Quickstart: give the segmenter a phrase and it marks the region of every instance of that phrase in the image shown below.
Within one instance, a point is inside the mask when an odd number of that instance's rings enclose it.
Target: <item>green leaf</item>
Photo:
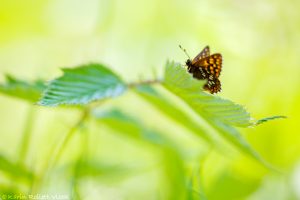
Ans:
[[[236,129],[231,126],[247,127],[254,124],[253,123],[249,114],[243,107],[228,100],[223,99],[214,95],[208,94],[202,91],[203,81],[199,81],[193,78],[181,65],[169,62],[166,66],[165,76],[165,80],[163,84],[166,88],[181,99],[188,105],[202,118],[222,136],[245,152],[253,157],[262,163],[266,166],[270,168],[270,166],[261,158],[257,152],[253,150],[247,142]]]
[[[41,94],[46,87],[43,81],[39,80],[32,82],[32,83],[17,79],[12,76],[8,75],[6,75],[6,83],[4,84],[0,84],[0,92],[15,97],[31,102],[35,102],[39,99]]]
[[[70,69],[63,69],[64,74],[60,77],[51,81],[38,104],[45,106],[56,106],[62,104],[86,104],[92,101],[97,100],[113,97],[120,95],[126,90],[126,86],[120,78],[110,70],[103,65],[99,64],[88,64],[76,68]]]
[[[180,64],[171,63],[167,63],[165,73],[165,77],[164,86],[169,90],[174,93],[178,96],[194,109],[194,111],[201,115],[209,118],[218,119],[226,124],[231,125],[242,127],[246,127],[252,125],[253,123],[249,113],[242,106],[235,103],[229,100],[224,99],[214,95],[212,95],[202,91],[202,88],[206,81],[200,81],[194,78],[189,74],[186,71]]]

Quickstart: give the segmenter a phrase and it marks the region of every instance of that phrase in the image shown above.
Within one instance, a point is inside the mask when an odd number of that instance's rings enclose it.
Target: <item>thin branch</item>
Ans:
[[[42,169],[42,170],[39,177],[36,178],[34,186],[31,191],[31,193],[36,193],[37,191],[37,187],[39,187],[41,182],[46,179],[48,173],[52,171],[51,170],[57,163],[61,157],[61,156],[66,148],[67,145],[71,139],[74,134],[78,129],[85,121],[89,115],[90,109],[86,108],[82,114],[82,115],[79,120],[75,123],[75,125],[71,127],[63,141],[59,146],[57,149],[56,153],[54,153],[54,155],[46,165],[44,169]]]
[[[127,86],[130,88],[139,87],[137,86],[145,85],[149,85],[162,83],[162,80],[158,79],[154,79],[152,80],[148,80],[137,82],[129,83]]]

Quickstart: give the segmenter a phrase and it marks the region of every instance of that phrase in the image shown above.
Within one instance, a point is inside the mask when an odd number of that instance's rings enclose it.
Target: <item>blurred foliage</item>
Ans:
[[[22,180],[22,179],[28,182],[31,182],[33,179],[34,178],[32,172],[25,168],[21,165],[17,163],[14,163],[9,160],[3,156],[0,156],[0,168],[2,172],[6,172],[5,173],[13,178],[13,180]]]
[[[20,80],[17,79],[9,75],[6,75],[6,83],[0,85],[0,91],[5,94],[10,95],[14,97],[18,97],[22,99],[27,100],[34,103],[38,101],[41,95],[41,94],[46,87],[45,83],[43,81],[39,80],[34,82],[35,83],[30,83]]]
[[[163,78],[127,84],[123,83],[114,73],[102,65],[96,64],[91,64],[71,69],[63,69],[64,74],[60,77],[50,82],[44,90],[44,92],[40,91],[41,98],[38,104],[46,106],[56,106],[62,104],[72,105],[77,104],[87,104],[93,101],[116,97],[123,93],[126,88],[137,88],[135,91],[145,97],[145,95],[150,96],[150,103],[153,103],[161,112],[171,116],[175,121],[180,121],[181,117],[187,115],[179,109],[176,112],[183,115],[174,115],[173,110],[170,106],[175,107],[175,104],[167,103],[164,96],[160,94],[153,88],[149,85],[156,84],[160,84],[172,93],[177,96],[188,105],[219,134],[223,136],[242,150],[266,166],[270,167],[250,146],[243,138],[232,126],[237,126],[246,127],[268,121],[279,117],[278,116],[266,118],[256,122],[252,122],[249,115],[242,106],[201,91],[205,82],[194,79],[182,66],[173,62],[167,62],[165,69],[165,74]],[[100,112],[94,109],[100,106],[83,107],[82,116],[76,125],[72,127],[63,141],[56,154],[53,155],[45,172],[42,173],[34,184],[40,184],[48,177],[43,173],[51,172],[61,157],[64,150],[74,135],[86,121],[90,116],[90,112],[94,113],[94,117],[100,122],[100,126],[106,126],[114,132],[119,133],[132,139],[154,145],[154,147],[160,149],[160,153],[164,160],[165,174],[167,181],[167,185],[173,185],[158,196],[165,199],[193,199],[195,195],[193,189],[193,184],[188,186],[188,181],[189,177],[185,174],[183,158],[184,159],[185,149],[179,146],[170,139],[164,136],[164,134],[146,127],[143,123],[119,110],[114,109],[107,112]],[[115,174],[110,172],[122,172],[121,168],[114,169],[113,165],[107,165],[110,167],[103,167],[93,164],[93,159],[87,162],[85,158],[85,152],[83,152],[75,167],[73,188],[75,194],[72,193],[72,198],[80,198],[81,194],[81,190],[77,183],[86,176],[95,178]],[[189,130],[194,131],[211,145],[217,146],[213,138],[206,131],[206,127],[201,124]],[[28,94],[32,91],[36,90],[36,86],[27,83],[9,79],[8,87],[16,82],[22,83],[28,87],[23,87],[23,93]],[[19,168],[12,165],[4,159],[1,163],[7,163],[2,165],[4,171],[14,170],[12,174],[17,175]],[[30,140],[28,130],[24,133],[22,153],[23,158]],[[198,198],[205,198],[205,192],[202,185],[200,189],[201,193],[197,194]],[[12,90],[9,95],[20,97],[19,90]],[[181,125],[185,126],[192,123],[187,121]],[[148,101],[147,97],[143,100]],[[24,99],[28,100],[25,95]],[[21,175],[25,174],[21,171]]]
[[[13,195],[17,198],[30,194],[66,194],[69,199],[154,199],[265,200],[300,199],[300,137],[299,133],[300,93],[299,42],[300,2],[291,0],[258,0],[250,1],[220,0],[203,1],[187,0],[165,1],[129,0],[125,1],[89,0],[85,1],[63,0],[36,1],[32,0],[2,0],[0,8],[0,74],[11,74],[1,77],[0,96],[1,123],[0,154],[0,198],[9,197],[1,195]],[[176,79],[171,79],[169,85],[162,79],[165,68],[161,67],[167,58],[184,63],[185,56],[178,47],[180,43],[195,56],[202,47],[209,44],[213,52],[222,53],[224,63],[220,79],[222,83],[222,93],[212,96],[202,92],[183,92],[193,88],[185,82],[187,88],[178,91]],[[49,100],[43,102],[51,105],[78,103],[82,106],[75,110],[33,105],[47,86]],[[65,69],[66,66],[89,66],[84,63],[101,63],[106,64],[96,65],[92,78],[88,78],[89,68]],[[106,85],[101,78],[102,67],[106,68],[108,77],[113,78],[111,85]],[[270,163],[285,173],[278,173],[263,166],[262,163]],[[264,159],[261,163],[252,157],[253,153]],[[72,99],[62,99],[63,94],[74,95]],[[60,79],[68,82],[68,90],[61,84]],[[52,77],[59,77],[52,82],[34,80],[47,80]],[[281,117],[285,115],[287,119],[264,122]],[[77,69],[85,75],[73,76]],[[194,87],[202,87],[200,81]],[[59,76],[61,66],[64,74]],[[86,107],[81,105],[91,101]],[[222,109],[227,105],[230,110]]]

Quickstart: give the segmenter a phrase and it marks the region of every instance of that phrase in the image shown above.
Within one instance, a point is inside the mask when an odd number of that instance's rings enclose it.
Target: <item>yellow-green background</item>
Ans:
[[[195,56],[205,45],[209,45],[212,52],[222,53],[224,62],[221,77],[222,91],[219,95],[246,106],[255,119],[273,115],[287,115],[288,119],[275,121],[251,129],[241,129],[242,133],[257,151],[269,162],[285,171],[286,175],[279,175],[269,171],[240,154],[234,155],[217,155],[211,156],[209,167],[203,176],[207,181],[207,188],[217,195],[211,199],[227,199],[221,195],[238,189],[239,184],[248,184],[249,194],[238,199],[260,200],[271,199],[293,199],[300,199],[300,133],[299,129],[300,95],[300,1],[294,0],[198,0],[156,0],[150,1],[133,0],[0,0],[0,71],[2,75],[0,81],[4,81],[4,74],[10,74],[26,80],[34,80],[38,78],[49,80],[61,74],[60,67],[71,67],[91,62],[99,62],[107,64],[127,82],[153,78],[154,71],[161,77],[164,63],[168,59],[183,63],[187,58],[178,47],[179,43],[185,47],[191,56]],[[59,141],[66,131],[78,118],[77,113],[72,111],[36,107],[10,97],[0,95],[1,124],[0,133],[0,153],[12,159],[17,159],[18,149],[29,110],[33,109],[37,112],[33,130],[33,141],[26,161],[28,166],[39,169],[47,152],[51,152],[52,145]],[[93,199],[100,193],[103,199],[117,199],[134,198],[155,199],[153,192],[159,178],[151,180],[149,175],[139,175],[121,183],[112,184],[84,183],[82,186]],[[102,156],[108,160],[112,159],[111,153],[124,162],[145,165],[152,160],[156,152],[150,150],[143,152],[143,146],[131,147],[135,144],[123,144],[123,140],[108,135],[98,138]],[[128,95],[114,101],[114,105],[126,107],[139,115],[143,102],[135,100],[135,95]],[[56,177],[43,187],[45,191],[58,191],[65,194],[69,184]],[[150,124],[160,123],[159,114],[149,108],[145,108],[145,123]],[[241,181],[224,188],[209,184],[217,180],[225,180],[228,174]],[[68,161],[76,151],[76,144],[62,160]],[[177,125],[169,122],[162,126],[174,132]],[[113,147],[118,143],[120,149],[126,149],[127,154],[122,154]],[[0,174],[0,184],[9,182],[6,177]]]

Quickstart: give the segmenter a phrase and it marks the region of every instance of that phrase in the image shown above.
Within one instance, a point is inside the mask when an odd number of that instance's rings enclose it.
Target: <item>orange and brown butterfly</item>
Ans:
[[[187,53],[185,49],[183,49],[179,44],[179,46],[186,54],[189,58],[186,62],[188,72],[192,74],[194,78],[196,78],[202,80],[207,80],[207,82],[204,86],[203,88],[213,94],[218,92],[221,91],[221,83],[219,79],[220,74],[222,67],[222,55],[218,53],[210,55],[210,51],[209,46],[206,46],[192,61],[190,58]]]

